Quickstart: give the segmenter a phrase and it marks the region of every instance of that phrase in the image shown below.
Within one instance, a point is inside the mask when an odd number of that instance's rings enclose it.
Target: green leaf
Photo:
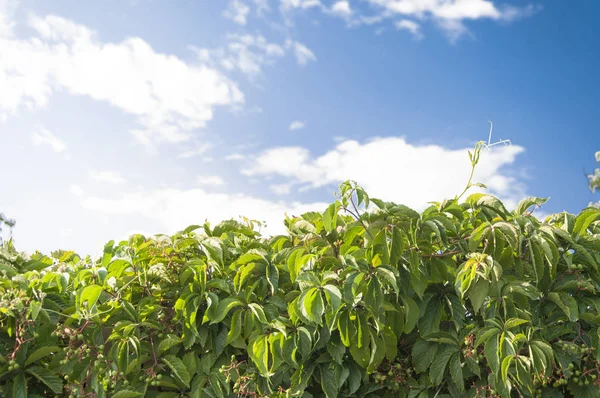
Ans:
[[[422,339],[418,339],[413,346],[412,351],[412,363],[414,368],[417,373],[421,373],[428,369],[430,365],[434,359],[436,355],[438,347],[438,343],[432,343]]]
[[[421,334],[425,336],[431,333],[439,331],[439,326],[441,321],[442,315],[442,305],[438,297],[434,297],[429,300],[426,309],[419,321],[419,330]]]
[[[162,356],[162,361],[166,364],[173,373],[176,379],[180,381],[184,385],[187,387],[190,385],[191,377],[187,369],[184,364],[180,359],[173,355],[168,355],[163,357]]]
[[[96,303],[100,296],[103,290],[102,286],[96,285],[89,285],[84,288],[81,292],[79,299],[79,304],[87,303],[87,308],[89,309],[93,307]]]
[[[468,295],[471,302],[475,311],[478,312],[481,308],[489,292],[490,283],[487,280],[479,279],[469,290]]]
[[[514,356],[510,355],[503,359],[501,367],[501,373],[503,382],[506,383],[508,379],[508,374],[510,366],[514,358]]]
[[[329,366],[324,366],[320,368],[321,378],[321,386],[327,398],[336,398],[338,395],[338,390],[339,388],[336,374],[335,369],[333,369]]]
[[[453,382],[461,393],[464,391],[464,387],[465,381],[463,378],[463,371],[462,364],[460,358],[460,354],[456,352],[453,356],[450,361],[449,367],[451,378]]]
[[[449,345],[443,345],[438,349],[436,354],[435,359],[432,363],[430,369],[430,378],[433,384],[436,386],[441,384],[444,378],[445,371],[448,363],[451,357],[457,352],[457,348]]]
[[[263,324],[268,324],[268,322],[263,309],[261,306],[255,303],[249,303],[248,306],[258,321]]]
[[[327,284],[322,287],[326,293],[327,300],[331,308],[333,313],[337,312],[341,305],[342,299],[341,293],[338,287],[330,284]]]
[[[13,378],[13,398],[27,398],[28,392],[28,388],[26,379],[24,373],[20,372]]]
[[[507,320],[504,325],[506,331],[507,330],[525,324],[530,323],[530,321],[528,320],[516,318],[511,318]]]
[[[397,296],[399,293],[399,289],[396,277],[396,274],[391,269],[384,265],[383,265],[376,268],[376,273],[391,286],[396,294]]]
[[[564,292],[558,293],[554,292],[550,292],[548,295],[548,299],[558,306],[567,316],[571,322],[576,322],[579,316],[577,303],[574,298],[567,296]]]
[[[339,202],[335,201],[337,202],[330,204],[322,215],[323,224],[325,229],[328,233],[335,229],[337,225],[337,218],[338,206]]]
[[[531,197],[527,197],[519,202],[516,208],[515,213],[515,214],[519,215],[523,215],[531,206],[538,206],[542,205],[548,201],[548,198]]]
[[[311,321],[319,325],[323,324],[322,323],[322,316],[324,312],[324,305],[322,296],[320,290],[317,288],[312,288],[302,293],[300,297],[299,302],[300,310],[303,315]]]
[[[409,334],[416,325],[419,319],[420,313],[419,307],[415,301],[409,297],[401,296],[404,306],[405,322],[405,326],[404,333]]]
[[[236,339],[240,336],[242,328],[242,319],[243,310],[238,310],[233,314],[231,322],[230,329],[227,335],[226,345],[229,345],[232,341]]]
[[[499,347],[499,335],[495,334],[486,340],[485,344],[484,349],[485,356],[489,365],[489,366],[493,373],[497,374],[500,368]]]
[[[63,383],[57,374],[48,369],[41,367],[37,366],[33,366],[26,369],[26,372],[31,375],[51,389],[54,394],[61,394],[63,389]]]
[[[600,218],[600,209],[594,208],[588,208],[583,211],[577,216],[573,230],[573,233],[577,235],[583,235],[584,233],[592,222]]]
[[[266,272],[267,282],[268,282],[271,289],[271,295],[275,295],[278,290],[279,286],[279,269],[274,265],[270,263],[266,266]]]
[[[254,338],[249,344],[248,348],[248,354],[258,369],[260,374],[265,377],[269,377],[269,346],[268,337],[263,335],[259,335]]]
[[[57,346],[42,346],[30,354],[27,359],[22,366],[26,367],[42,358],[47,356],[53,353],[62,350]]]
[[[161,354],[173,347],[177,345],[182,343],[182,340],[178,338],[168,337],[166,337],[159,343],[157,351],[158,354]]]
[[[145,394],[142,393],[130,390],[120,390],[110,397],[115,398],[136,398],[141,397]]]
[[[401,229],[397,226],[393,226],[392,231],[392,237],[390,253],[390,265],[393,267],[397,267],[398,263],[402,256],[404,251],[404,235]]]
[[[245,305],[240,299],[233,297],[228,297],[219,302],[215,315],[210,321],[210,324],[220,323],[227,315],[231,309],[236,308],[234,307]]]

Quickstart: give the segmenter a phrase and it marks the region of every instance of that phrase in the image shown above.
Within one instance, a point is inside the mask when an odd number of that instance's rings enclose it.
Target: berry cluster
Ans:
[[[385,388],[395,392],[399,390],[401,386],[407,383],[408,378],[412,376],[414,372],[407,358],[396,358],[396,362],[392,363],[383,363],[373,374],[374,380]]]
[[[237,361],[235,355],[231,355],[231,362],[230,366],[224,365],[219,369],[220,373],[224,374],[228,383],[233,382],[232,392],[238,397],[258,397],[259,395],[256,391],[256,374],[246,372],[242,367],[246,368],[246,361]]]

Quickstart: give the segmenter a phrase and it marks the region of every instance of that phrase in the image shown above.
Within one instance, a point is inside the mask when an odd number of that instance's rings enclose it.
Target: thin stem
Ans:
[[[467,185],[466,186],[462,193],[456,198],[457,203],[459,199],[472,187],[471,183],[474,175],[475,167],[473,164],[471,171],[468,181]]]

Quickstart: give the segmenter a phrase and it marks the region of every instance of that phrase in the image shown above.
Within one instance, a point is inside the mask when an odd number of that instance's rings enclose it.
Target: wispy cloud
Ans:
[[[196,145],[196,146],[182,152],[178,155],[179,158],[183,158],[185,159],[194,157],[199,156],[204,154],[213,147],[213,145],[208,143],[200,143]]]
[[[49,145],[54,152],[63,152],[67,149],[67,145],[61,140],[57,137],[51,132],[42,126],[39,126],[37,130],[31,136],[32,143],[37,146],[42,145]]]
[[[291,122],[289,126],[289,130],[293,131],[295,130],[299,130],[305,128],[305,122],[299,120],[295,120]]]
[[[298,64],[301,65],[305,65],[312,61],[316,61],[317,59],[316,55],[305,45],[297,41],[288,40],[286,43],[286,47],[291,48],[293,51]]]
[[[394,25],[395,25],[396,29],[401,30],[405,30],[409,32],[417,39],[421,39],[424,37],[421,31],[421,28],[419,24],[411,20],[405,19],[401,19],[403,20],[396,21]]]
[[[197,177],[197,182],[202,185],[215,186],[220,186],[225,185],[225,182],[222,177],[214,175],[210,176],[201,176]]]
[[[232,20],[236,23],[240,25],[246,25],[247,21],[247,16],[250,10],[250,7],[240,0],[231,0],[228,5],[228,8],[222,13],[225,17]]]

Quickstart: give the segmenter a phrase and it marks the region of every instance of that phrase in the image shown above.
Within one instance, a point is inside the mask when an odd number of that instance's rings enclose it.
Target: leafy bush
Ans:
[[[402,205],[373,199],[353,183],[343,183],[337,200],[322,213],[313,212],[285,220],[289,235],[261,238],[251,221],[192,226],[172,236],[134,236],[123,242],[109,242],[97,262],[66,251],[28,256],[15,251],[10,241],[4,244],[0,258],[0,396],[177,397],[424,397],[598,396],[600,364],[600,209],[587,208],[577,216],[561,212],[542,223],[528,211],[546,200],[527,197],[511,213],[497,198],[477,192],[461,203],[455,199],[433,204],[421,213]]]

